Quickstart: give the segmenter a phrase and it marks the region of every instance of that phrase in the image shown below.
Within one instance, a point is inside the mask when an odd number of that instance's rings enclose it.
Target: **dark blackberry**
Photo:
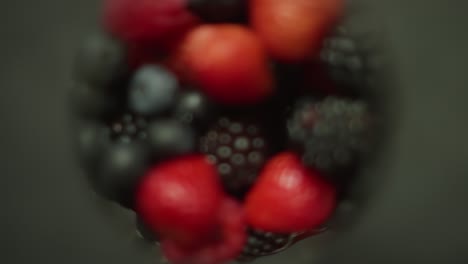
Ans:
[[[146,127],[147,129],[147,121],[144,117],[137,115],[127,113],[120,116],[109,123],[110,134],[110,138],[115,141],[126,142],[130,142],[137,139],[145,139],[147,136]]]
[[[130,143],[116,142],[111,142],[101,154],[100,161],[96,168],[95,172],[90,174],[91,183],[99,194],[108,199],[116,202],[127,208],[133,208],[134,189],[142,176],[143,176],[149,164],[149,155],[147,145],[135,141]]]
[[[222,117],[215,122],[208,131],[200,140],[199,148],[202,153],[207,154],[209,158],[217,167],[226,190],[233,195],[241,198],[253,183],[264,163],[268,159],[271,154],[271,146],[270,141],[266,135],[267,131],[257,121],[245,119],[226,117]]]
[[[170,119],[160,119],[149,124],[147,130],[148,136],[147,140],[148,144],[151,149],[152,156],[156,159],[164,159],[192,152],[195,150],[195,133],[191,127],[176,120]]]
[[[101,90],[110,88],[122,78],[127,71],[126,62],[126,52],[124,46],[117,40],[105,34],[97,33],[90,36],[84,41],[77,54],[75,61],[74,74],[77,81],[85,83],[95,89]]]
[[[334,34],[326,39],[320,54],[320,61],[325,67],[330,77],[335,83],[338,89],[351,94],[362,91],[366,85],[367,71],[367,62],[365,52],[360,47],[355,36],[354,36],[344,27],[342,26],[337,28]]]
[[[155,115],[163,113],[171,107],[175,101],[179,85],[177,78],[173,73],[161,66],[155,65],[146,65],[139,69],[134,75],[130,83],[128,99],[130,109],[137,113],[145,115]]]
[[[360,155],[369,150],[370,144],[373,137],[373,120],[366,103],[362,101],[356,100],[345,99],[334,97],[328,97],[322,100],[305,100],[299,103],[295,108],[292,116],[288,122],[288,130],[289,138],[295,148],[301,152],[303,156],[303,161],[309,166],[314,167],[327,172],[334,172],[343,171],[354,166]]]
[[[246,19],[246,14],[247,0],[188,0],[188,5],[189,9],[197,15],[204,20],[208,22],[238,22],[242,21]]]
[[[248,229],[248,238],[243,250],[241,254],[237,259],[239,261],[249,261],[254,259],[260,257],[276,253],[290,246],[293,242],[293,235],[289,234],[281,234],[268,232],[264,232],[259,230]]]

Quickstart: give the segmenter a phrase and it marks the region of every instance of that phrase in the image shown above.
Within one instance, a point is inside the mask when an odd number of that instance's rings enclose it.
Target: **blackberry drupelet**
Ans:
[[[110,122],[108,126],[110,130],[110,138],[115,141],[125,142],[129,142],[140,139],[145,139],[147,136],[146,127],[147,129],[147,121],[144,117],[137,115],[129,113],[125,113],[117,118]]]
[[[342,26],[337,28],[334,34],[326,39],[320,54],[320,61],[324,66],[330,77],[339,89],[346,93],[353,94],[360,91],[366,85],[367,71],[367,64],[365,52],[359,48],[359,44],[357,42],[357,38],[350,33],[346,27]]]
[[[211,161],[216,165],[225,188],[229,193],[239,198],[241,198],[253,183],[264,163],[271,154],[271,144],[265,133],[265,129],[257,122],[239,118],[223,117],[216,121],[204,136],[200,138],[199,150],[208,156]]]
[[[302,154],[303,161],[307,165],[329,173],[338,172],[352,168],[358,160],[361,154],[369,150],[373,136],[372,130],[373,124],[372,117],[366,103],[362,101],[332,97],[328,97],[322,100],[305,100],[299,103],[294,109],[292,117],[288,120],[288,130],[289,138],[294,148],[298,150]]]
[[[248,229],[248,238],[243,250],[241,254],[237,259],[239,261],[249,261],[259,257],[272,254],[277,252],[291,245],[293,239],[293,235],[289,234],[280,234],[268,232],[264,232],[259,230]]]

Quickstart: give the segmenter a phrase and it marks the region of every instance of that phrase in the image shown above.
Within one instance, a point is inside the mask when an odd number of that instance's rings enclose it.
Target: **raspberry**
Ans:
[[[372,138],[372,117],[365,102],[357,100],[352,100],[333,97],[328,97],[321,101],[305,100],[297,105],[292,116],[288,122],[288,130],[290,139],[296,149],[298,149],[303,155],[303,161],[309,166],[328,172],[333,172],[342,171],[355,165],[361,154],[367,151],[370,145]]]
[[[128,43],[133,44],[146,44],[151,43],[158,46],[169,46],[187,30],[197,23],[197,18],[190,13],[185,7],[185,0],[106,0],[104,6],[104,27],[114,35]]]
[[[201,137],[199,147],[201,152],[208,155],[209,159],[216,165],[223,182],[225,189],[231,194],[241,198],[255,180],[259,171],[262,167],[267,158],[271,155],[271,150],[269,139],[266,137],[264,129],[258,122],[228,117],[222,117],[215,122],[205,135]]]

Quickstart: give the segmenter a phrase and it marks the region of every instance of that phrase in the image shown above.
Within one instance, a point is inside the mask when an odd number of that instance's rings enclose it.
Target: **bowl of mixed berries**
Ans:
[[[333,228],[333,220],[360,168],[374,152],[382,119],[372,85],[374,80],[372,58],[360,42],[361,34],[354,35],[346,22],[350,13],[349,3],[338,0],[104,0],[101,30],[85,40],[76,57],[70,100],[75,121],[74,134],[78,156],[91,186],[102,197],[134,212],[137,219],[137,227],[150,243],[157,245],[169,263],[218,264],[235,260],[246,261],[280,252],[298,241]]]

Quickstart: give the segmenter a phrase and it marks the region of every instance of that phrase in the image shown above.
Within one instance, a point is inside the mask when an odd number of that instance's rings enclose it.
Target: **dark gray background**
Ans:
[[[265,260],[260,263],[309,263],[318,256],[331,263],[468,263],[468,214],[467,210],[468,186],[468,124],[466,120],[468,91],[467,57],[468,41],[466,30],[468,23],[467,1],[443,0],[387,0],[374,2],[377,14],[388,27],[387,36],[394,55],[398,84],[394,88],[399,103],[394,103],[395,129],[385,147],[385,154],[368,170],[366,174],[387,179],[378,188],[360,222],[354,229],[336,234],[338,239],[318,250],[309,250],[313,243],[303,243],[286,254]],[[66,124],[65,95],[68,88],[70,63],[80,39],[96,25],[98,1],[43,0],[39,1],[16,0],[0,2],[0,180],[2,212],[0,220],[0,263],[11,264],[42,263],[92,263],[157,263],[156,253],[134,239],[128,220],[94,200],[72,158]]]

